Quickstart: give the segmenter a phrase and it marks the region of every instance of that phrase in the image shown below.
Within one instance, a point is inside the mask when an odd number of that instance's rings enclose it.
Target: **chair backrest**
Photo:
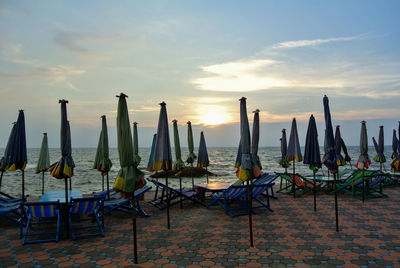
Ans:
[[[236,198],[240,196],[247,191],[247,187],[244,185],[232,185],[227,189],[225,191],[225,197]]]
[[[83,215],[84,214],[90,214],[94,212],[100,205],[101,207],[104,197],[102,196],[98,197],[94,197],[80,198],[72,198],[71,200],[71,204],[70,213]]]
[[[27,202],[23,203],[23,207],[27,207],[28,213],[34,217],[40,217],[38,218],[45,217],[54,217],[58,215],[59,211],[59,201],[55,202]]]
[[[253,196],[257,196],[262,193],[266,191],[269,188],[267,187],[271,187],[271,185],[269,184],[253,184],[253,188],[252,193]]]
[[[256,185],[265,184],[273,182],[277,177],[278,179],[278,175],[276,174],[263,173],[261,177],[257,179],[253,182]]]

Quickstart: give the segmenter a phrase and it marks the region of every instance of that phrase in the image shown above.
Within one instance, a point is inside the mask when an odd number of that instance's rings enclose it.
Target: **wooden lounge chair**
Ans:
[[[211,194],[212,199],[211,203],[207,205],[207,208],[217,204],[221,206],[228,215],[234,217],[234,216],[247,215],[248,213],[247,185],[232,185],[222,192],[218,194]],[[273,211],[270,206],[269,198],[266,204],[262,201],[260,197],[262,193],[268,192],[268,188],[272,187],[275,183],[270,183],[268,184],[254,184],[251,186],[252,190],[252,199],[259,203],[259,206],[252,207],[253,209],[261,207],[267,208],[268,210]]]
[[[55,242],[59,241],[59,237],[61,232],[61,220],[60,205],[59,201],[55,202],[26,202],[22,204],[22,209],[27,215],[27,219],[26,226],[22,240],[22,245],[34,243],[49,242]],[[40,239],[32,240],[28,240],[29,237],[40,237]],[[50,228],[56,224],[55,230],[51,231],[47,228]],[[33,233],[33,226],[38,226]],[[21,221],[21,231],[22,233],[23,224]],[[40,229],[42,230],[41,232],[37,231]]]
[[[182,194],[180,191],[168,186],[168,187],[164,184],[159,181],[155,180],[156,179],[147,178],[148,181],[153,183],[156,187],[156,193],[154,197],[153,199],[149,201],[149,203],[160,209],[163,209],[167,207],[167,202],[169,197],[170,206],[172,206],[180,202],[180,198],[182,195],[182,201],[187,200],[191,200],[192,202],[201,204],[201,202],[197,200],[197,196],[196,192],[188,190],[182,189]],[[161,194],[160,195],[156,194],[158,193],[161,192]]]
[[[76,238],[100,235],[104,236],[104,221],[103,206],[104,196],[98,197],[76,198],[71,198],[71,207],[69,211],[69,224],[73,240],[77,239]],[[78,230],[90,230],[94,229],[98,231],[79,235],[75,232]],[[96,223],[94,224],[88,224],[84,225],[85,222]],[[72,222],[80,225],[78,227]]]

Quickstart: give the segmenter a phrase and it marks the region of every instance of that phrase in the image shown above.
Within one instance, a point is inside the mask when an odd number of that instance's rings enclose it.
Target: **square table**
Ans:
[[[196,184],[194,185],[194,189],[198,189],[199,190],[200,200],[203,205],[205,205],[205,196],[206,192],[217,193],[217,192],[221,192],[225,190],[230,186],[229,184],[219,183],[206,183],[202,184]]]

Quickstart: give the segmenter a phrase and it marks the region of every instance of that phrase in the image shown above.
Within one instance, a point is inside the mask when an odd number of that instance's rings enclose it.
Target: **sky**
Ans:
[[[324,128],[322,99],[325,93],[329,98],[334,126],[341,125],[342,137],[348,145],[359,145],[360,121],[367,120],[368,137],[378,136],[378,125],[385,125],[385,144],[391,144],[393,127],[397,129],[400,118],[400,21],[398,17],[400,1],[182,1],[39,1],[0,1],[0,147],[5,147],[12,126],[21,108],[25,112],[28,147],[40,147],[43,131],[48,133],[50,147],[59,147],[60,134],[60,98],[69,100],[67,108],[71,129],[73,147],[96,147],[101,127],[101,115],[106,115],[109,129],[110,147],[116,147],[116,123],[117,95],[121,92],[126,93],[131,122],[137,121],[140,147],[151,147],[152,135],[156,132],[161,101],[167,102],[168,120],[178,119],[182,147],[187,146],[187,120],[192,121],[195,145],[199,143],[200,131],[204,131],[207,146],[237,146],[239,139],[239,98],[245,95],[250,123],[255,109],[260,109],[260,146],[278,146],[282,128],[286,128],[289,135],[292,118],[297,118],[300,142],[303,146],[309,118],[312,113],[316,118],[321,144]]]

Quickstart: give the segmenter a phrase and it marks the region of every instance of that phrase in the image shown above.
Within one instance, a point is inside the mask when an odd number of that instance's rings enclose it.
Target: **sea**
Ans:
[[[102,176],[97,170],[92,168],[96,152],[96,148],[72,148],[72,154],[75,164],[74,174],[72,178],[72,189],[80,190],[85,194],[89,194],[102,190]],[[207,147],[210,162],[209,171],[216,175],[209,176],[209,182],[218,182],[230,184],[237,180],[234,167],[237,151],[237,147]],[[36,197],[41,196],[42,182],[42,174],[34,174],[39,154],[39,148],[30,148],[27,153],[28,161],[25,171],[25,194]],[[280,147],[261,147],[259,150],[259,157],[263,167],[262,171],[270,173],[277,172],[283,172],[284,170],[278,163],[281,157]],[[22,188],[22,171],[6,171],[3,175],[1,191],[14,196],[21,196]],[[115,148],[110,148],[109,154],[113,165],[109,173],[110,187],[111,189],[120,168],[118,150]],[[64,190],[65,184],[64,180],[60,180],[52,177],[47,171],[45,174],[45,191],[56,190]],[[139,154],[142,160],[138,168],[145,173],[145,178],[152,174],[146,170],[151,148],[139,148]],[[358,159],[359,153],[359,146],[348,146],[349,155],[352,159],[351,164],[353,168]],[[299,161],[295,163],[296,172],[306,175],[313,175],[308,166]],[[50,163],[57,162],[61,157],[60,149],[49,148],[50,159]],[[386,170],[390,169],[391,146],[385,146],[385,153],[387,161],[384,166]],[[375,163],[372,158],[375,154],[374,148],[370,146],[369,151],[373,169],[379,169],[379,163]],[[183,186],[190,189],[192,185],[192,178],[187,178],[183,177]],[[179,188],[179,180],[171,178],[168,183],[173,187]],[[195,183],[206,183],[206,176],[199,178],[195,178]],[[182,160],[189,154],[187,148],[182,148]],[[319,172],[321,174],[327,174],[327,170],[324,166]],[[0,156],[4,155],[4,148],[0,150]],[[292,165],[288,170],[292,172]],[[174,150],[172,150],[174,159]],[[320,149],[322,154],[323,148]]]

